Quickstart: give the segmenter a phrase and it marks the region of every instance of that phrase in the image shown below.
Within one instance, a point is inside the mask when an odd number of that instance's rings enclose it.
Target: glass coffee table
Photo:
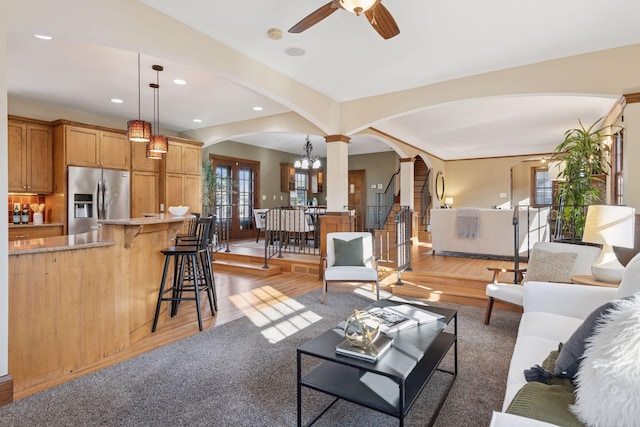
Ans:
[[[297,425],[302,426],[302,386],[336,397],[307,425],[312,425],[336,402],[341,399],[399,418],[399,425],[403,427],[405,418],[425,386],[437,370],[451,375],[451,379],[427,425],[433,424],[456,378],[458,369],[457,352],[457,311],[429,306],[415,305],[425,310],[444,315],[443,319],[394,333],[393,346],[375,363],[336,354],[335,348],[344,338],[343,330],[339,326],[329,330],[312,340],[300,346],[297,350]],[[306,373],[302,372],[302,357],[318,358],[322,361]],[[440,368],[441,361],[453,347],[453,371]],[[369,307],[394,305],[400,303],[388,300],[379,300]],[[453,321],[453,331],[445,331],[446,326]]]

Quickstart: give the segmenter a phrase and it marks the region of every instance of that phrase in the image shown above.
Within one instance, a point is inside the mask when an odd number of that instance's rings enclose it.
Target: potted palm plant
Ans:
[[[609,132],[611,126],[599,127],[604,118],[600,118],[587,128],[579,119],[579,128],[567,130],[564,135],[564,139],[555,149],[551,157],[552,161],[560,162],[561,169],[558,175],[559,180],[557,201],[561,208],[559,215],[562,221],[563,235],[567,237],[573,242],[581,238],[586,215],[586,206],[600,201],[603,195],[598,183],[603,182],[610,166],[609,159],[609,147],[606,142],[608,138],[612,136]]]

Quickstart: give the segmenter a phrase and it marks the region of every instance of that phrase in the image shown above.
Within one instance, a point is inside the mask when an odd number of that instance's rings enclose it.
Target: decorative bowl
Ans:
[[[170,213],[174,216],[183,216],[189,211],[189,207],[187,206],[170,206],[168,209]]]

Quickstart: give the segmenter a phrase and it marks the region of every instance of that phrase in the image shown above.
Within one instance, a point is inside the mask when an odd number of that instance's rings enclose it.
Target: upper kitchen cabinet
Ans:
[[[165,154],[166,158],[166,173],[175,173],[199,175],[201,174],[202,151],[202,143],[185,140],[177,140],[170,137],[168,152]]]
[[[131,167],[132,171],[159,172],[159,168],[161,161],[160,159],[150,159],[146,157],[147,151],[146,149],[147,143],[143,142],[131,142]]]
[[[128,170],[131,166],[131,145],[125,134],[96,128],[63,124],[56,131],[56,136],[61,138],[64,142],[64,152],[66,160],[66,165]]]
[[[45,194],[53,193],[52,152],[52,128],[48,125],[30,121],[10,118],[8,122],[8,192],[23,192]]]
[[[202,182],[201,175],[202,149],[203,143],[184,139],[174,138],[169,138],[169,150],[165,155],[165,166],[163,203],[168,207],[181,205],[188,206],[192,212],[201,212],[202,206]]]

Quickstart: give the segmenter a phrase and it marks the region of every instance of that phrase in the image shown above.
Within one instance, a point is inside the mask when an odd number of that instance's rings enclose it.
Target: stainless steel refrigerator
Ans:
[[[130,212],[130,171],[68,166],[68,235],[77,234],[89,231],[97,227],[99,219],[122,219],[129,218]]]

